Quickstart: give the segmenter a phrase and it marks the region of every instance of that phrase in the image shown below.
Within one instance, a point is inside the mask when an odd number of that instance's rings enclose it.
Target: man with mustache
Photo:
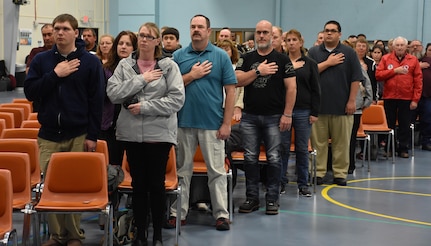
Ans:
[[[208,185],[211,199],[213,216],[216,220],[216,230],[230,230],[229,213],[227,209],[227,176],[224,168],[225,152],[225,140],[229,137],[231,130],[231,121],[233,114],[236,79],[229,56],[225,51],[214,46],[209,40],[211,32],[210,21],[205,15],[195,15],[190,22],[191,44],[187,47],[177,50],[173,55],[173,59],[179,66],[184,81],[186,96],[184,106],[178,113],[178,141],[177,162],[178,176],[182,187],[181,208],[181,218],[177,218],[176,201],[170,208],[171,215],[165,227],[175,228],[176,219],[181,219],[181,224],[185,224],[189,203],[190,183],[193,170],[193,159],[198,145],[200,146],[208,171]]]

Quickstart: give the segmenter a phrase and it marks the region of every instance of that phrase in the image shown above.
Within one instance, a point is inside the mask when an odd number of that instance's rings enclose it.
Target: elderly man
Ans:
[[[398,126],[397,137],[399,144],[397,149],[399,157],[406,158],[410,157],[408,153],[410,135],[410,123],[412,110],[416,109],[422,93],[422,71],[418,60],[415,56],[408,54],[407,49],[408,42],[406,38],[400,36],[394,39],[393,44],[393,52],[388,54],[384,55],[376,70],[376,80],[384,82],[383,93],[384,107],[389,128],[395,129],[396,122],[398,119]]]

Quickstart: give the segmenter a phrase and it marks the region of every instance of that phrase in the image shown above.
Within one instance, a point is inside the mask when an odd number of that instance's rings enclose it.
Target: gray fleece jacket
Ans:
[[[137,66],[136,53],[132,53],[129,57],[121,60],[107,84],[107,94],[111,101],[116,104],[121,104],[128,99],[135,97],[140,101],[140,114],[134,116],[122,106],[117,122],[116,136],[117,140],[133,142],[165,142],[177,144],[177,112],[182,108],[185,98],[185,91],[182,76],[176,63],[168,57],[157,61],[156,68],[160,68],[164,72],[160,79],[148,83],[144,79]]]

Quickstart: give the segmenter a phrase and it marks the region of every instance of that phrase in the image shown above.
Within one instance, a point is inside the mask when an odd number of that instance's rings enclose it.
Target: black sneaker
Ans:
[[[309,187],[303,187],[299,188],[299,195],[305,197],[312,197],[312,195],[308,188]]]
[[[246,200],[239,208],[238,212],[241,213],[249,213],[255,211],[259,209],[259,201],[255,200]]]
[[[230,230],[230,224],[229,226],[230,221],[228,219],[221,217],[216,220],[216,230],[223,231]]]
[[[286,192],[286,188],[284,184],[281,184],[280,187],[281,187],[280,190],[280,194],[285,194]]]
[[[269,201],[267,202],[266,203],[266,214],[269,215],[276,215],[280,212],[278,212],[279,205],[275,202]]]

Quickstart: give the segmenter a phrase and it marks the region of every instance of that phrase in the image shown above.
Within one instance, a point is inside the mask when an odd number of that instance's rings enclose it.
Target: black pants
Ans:
[[[362,114],[354,114],[354,120],[351,135],[350,143],[349,160],[350,160],[349,165],[349,170],[355,170],[355,166],[356,150],[356,142],[357,132],[359,128],[361,118]]]
[[[166,203],[165,190],[165,179],[166,167],[169,156],[169,152],[172,145],[171,143],[146,143],[124,142],[132,180],[133,193],[132,196],[132,206],[139,239],[146,239],[146,234],[147,216],[151,208],[152,219],[154,232],[153,239],[162,241],[162,237],[161,233]]]
[[[397,119],[398,121],[398,128],[396,136],[396,142],[398,139],[399,145],[395,147],[399,153],[404,152],[408,152],[409,145],[410,139],[410,130],[411,114],[410,105],[411,101],[409,100],[389,99],[384,100],[384,105],[388,126],[388,127],[395,130],[396,124]]]

